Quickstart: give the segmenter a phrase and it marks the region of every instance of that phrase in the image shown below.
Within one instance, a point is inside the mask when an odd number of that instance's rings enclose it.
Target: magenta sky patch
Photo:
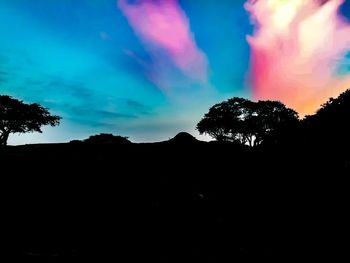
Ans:
[[[118,0],[118,6],[126,17],[130,25],[136,34],[140,39],[151,56],[154,64],[158,66],[163,64],[161,56],[158,55],[159,49],[162,49],[175,66],[187,77],[192,80],[202,84],[206,83],[208,79],[208,64],[206,56],[198,47],[189,26],[189,21],[186,15],[176,0],[160,1],[144,0],[140,0],[135,3],[130,3],[126,0]],[[153,72],[152,77],[155,83],[163,88],[167,86],[167,83],[160,83],[162,76],[157,76],[157,72]]]

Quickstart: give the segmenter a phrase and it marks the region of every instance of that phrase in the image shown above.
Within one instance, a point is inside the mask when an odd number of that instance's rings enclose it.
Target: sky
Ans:
[[[257,99],[277,99],[299,111],[301,115],[312,113],[327,97],[336,95],[350,85],[349,77],[350,71],[350,33],[347,18],[350,18],[350,3],[336,0],[325,1],[301,0],[261,0],[257,1],[235,0],[84,0],[0,0],[0,94],[10,95],[29,103],[38,102],[63,118],[60,127],[46,127],[42,134],[11,135],[9,144],[52,142],[64,142],[76,139],[83,139],[98,133],[110,133],[127,136],[134,142],[160,141],[168,139],[183,130],[201,138],[195,130],[196,124],[212,105],[235,96]],[[301,40],[295,45],[295,39]]]

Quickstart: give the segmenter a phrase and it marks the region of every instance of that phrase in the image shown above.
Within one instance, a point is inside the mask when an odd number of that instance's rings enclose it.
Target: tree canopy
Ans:
[[[61,117],[53,115],[51,115],[48,109],[36,103],[31,104],[27,104],[20,100],[18,100],[9,96],[0,95],[0,145],[6,145],[10,133],[15,133],[42,132],[41,127],[46,125],[55,126],[59,125]]]
[[[343,145],[350,144],[349,136],[350,132],[350,89],[341,94],[336,98],[330,98],[326,103],[322,105],[320,109],[313,115],[306,116],[304,120],[304,127],[309,136],[308,135],[308,140],[317,140],[318,142],[322,141],[324,143],[328,142],[331,144],[336,145],[335,141],[341,140]]]
[[[280,102],[276,101],[261,101],[255,102],[242,98],[233,98],[215,105],[210,108],[209,111],[197,125],[197,130],[202,134],[207,134],[219,141],[230,141],[253,146],[259,145],[273,136],[276,136],[281,130],[298,123],[298,114],[293,110],[288,108]]]

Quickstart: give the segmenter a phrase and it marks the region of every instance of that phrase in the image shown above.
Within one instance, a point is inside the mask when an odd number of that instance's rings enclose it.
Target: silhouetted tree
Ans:
[[[254,104],[255,110],[254,108],[253,118],[255,129],[255,144],[268,143],[276,143],[286,139],[282,137],[288,137],[289,140],[291,136],[295,136],[296,131],[299,126],[299,118],[297,112],[287,107],[282,103],[278,101],[259,101]]]
[[[198,123],[196,128],[200,134],[207,134],[209,135],[218,141],[232,141],[241,140],[236,136],[240,133],[233,131],[241,126],[239,124],[241,121],[239,117],[245,115],[245,110],[248,109],[244,105],[250,101],[242,98],[233,98],[223,102],[222,103],[216,104],[210,108],[208,113],[206,113],[203,119]]]
[[[320,109],[313,115],[306,116],[303,121],[309,141],[314,141],[318,143],[326,144],[335,146],[344,145],[350,145],[350,141],[349,137],[350,131],[350,89],[341,94],[336,98],[330,98],[326,103],[322,105]]]
[[[47,109],[36,103],[31,104],[27,104],[22,101],[13,98],[9,96],[5,96],[1,95],[0,98],[0,146],[6,145],[10,133],[15,133],[42,132],[41,127],[47,125],[55,126],[59,125],[61,117],[57,116],[51,115]]]
[[[214,105],[204,117],[197,125],[197,129],[201,134],[205,133],[220,141],[231,141],[252,146],[260,145],[261,143],[270,139],[275,136],[288,126],[298,123],[298,114],[293,110],[288,108],[283,104],[277,101],[262,101],[254,102],[241,98],[233,98],[218,104]]]
[[[114,134],[109,134],[101,133],[101,134],[90,136],[88,139],[84,140],[84,142],[96,144],[128,144],[132,143],[128,140],[128,137],[118,136],[112,135]]]

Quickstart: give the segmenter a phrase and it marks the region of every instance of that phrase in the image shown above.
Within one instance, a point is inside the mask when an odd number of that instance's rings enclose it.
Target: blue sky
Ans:
[[[250,89],[247,83],[247,75],[249,63],[249,47],[245,36],[253,31],[248,16],[243,7],[244,0],[210,1],[181,0],[178,5],[181,10],[184,21],[188,21],[191,40],[195,43],[196,48],[207,59],[207,74],[208,80],[204,83],[191,79],[175,65],[164,50],[147,44],[137,33],[114,0],[0,0],[0,94],[7,94],[28,102],[37,102],[49,108],[51,112],[63,117],[61,125],[55,128],[45,128],[43,134],[11,135],[9,144],[48,142],[62,142],[74,139],[81,139],[100,132],[111,133],[129,136],[132,141],[157,141],[167,139],[184,130],[198,136],[195,130],[195,125],[211,105],[233,96],[250,96]],[[150,76],[154,76],[166,84],[162,86]],[[349,12],[348,0],[342,11]],[[139,1],[129,1],[128,4],[133,5]],[[156,59],[158,67],[154,67]]]

